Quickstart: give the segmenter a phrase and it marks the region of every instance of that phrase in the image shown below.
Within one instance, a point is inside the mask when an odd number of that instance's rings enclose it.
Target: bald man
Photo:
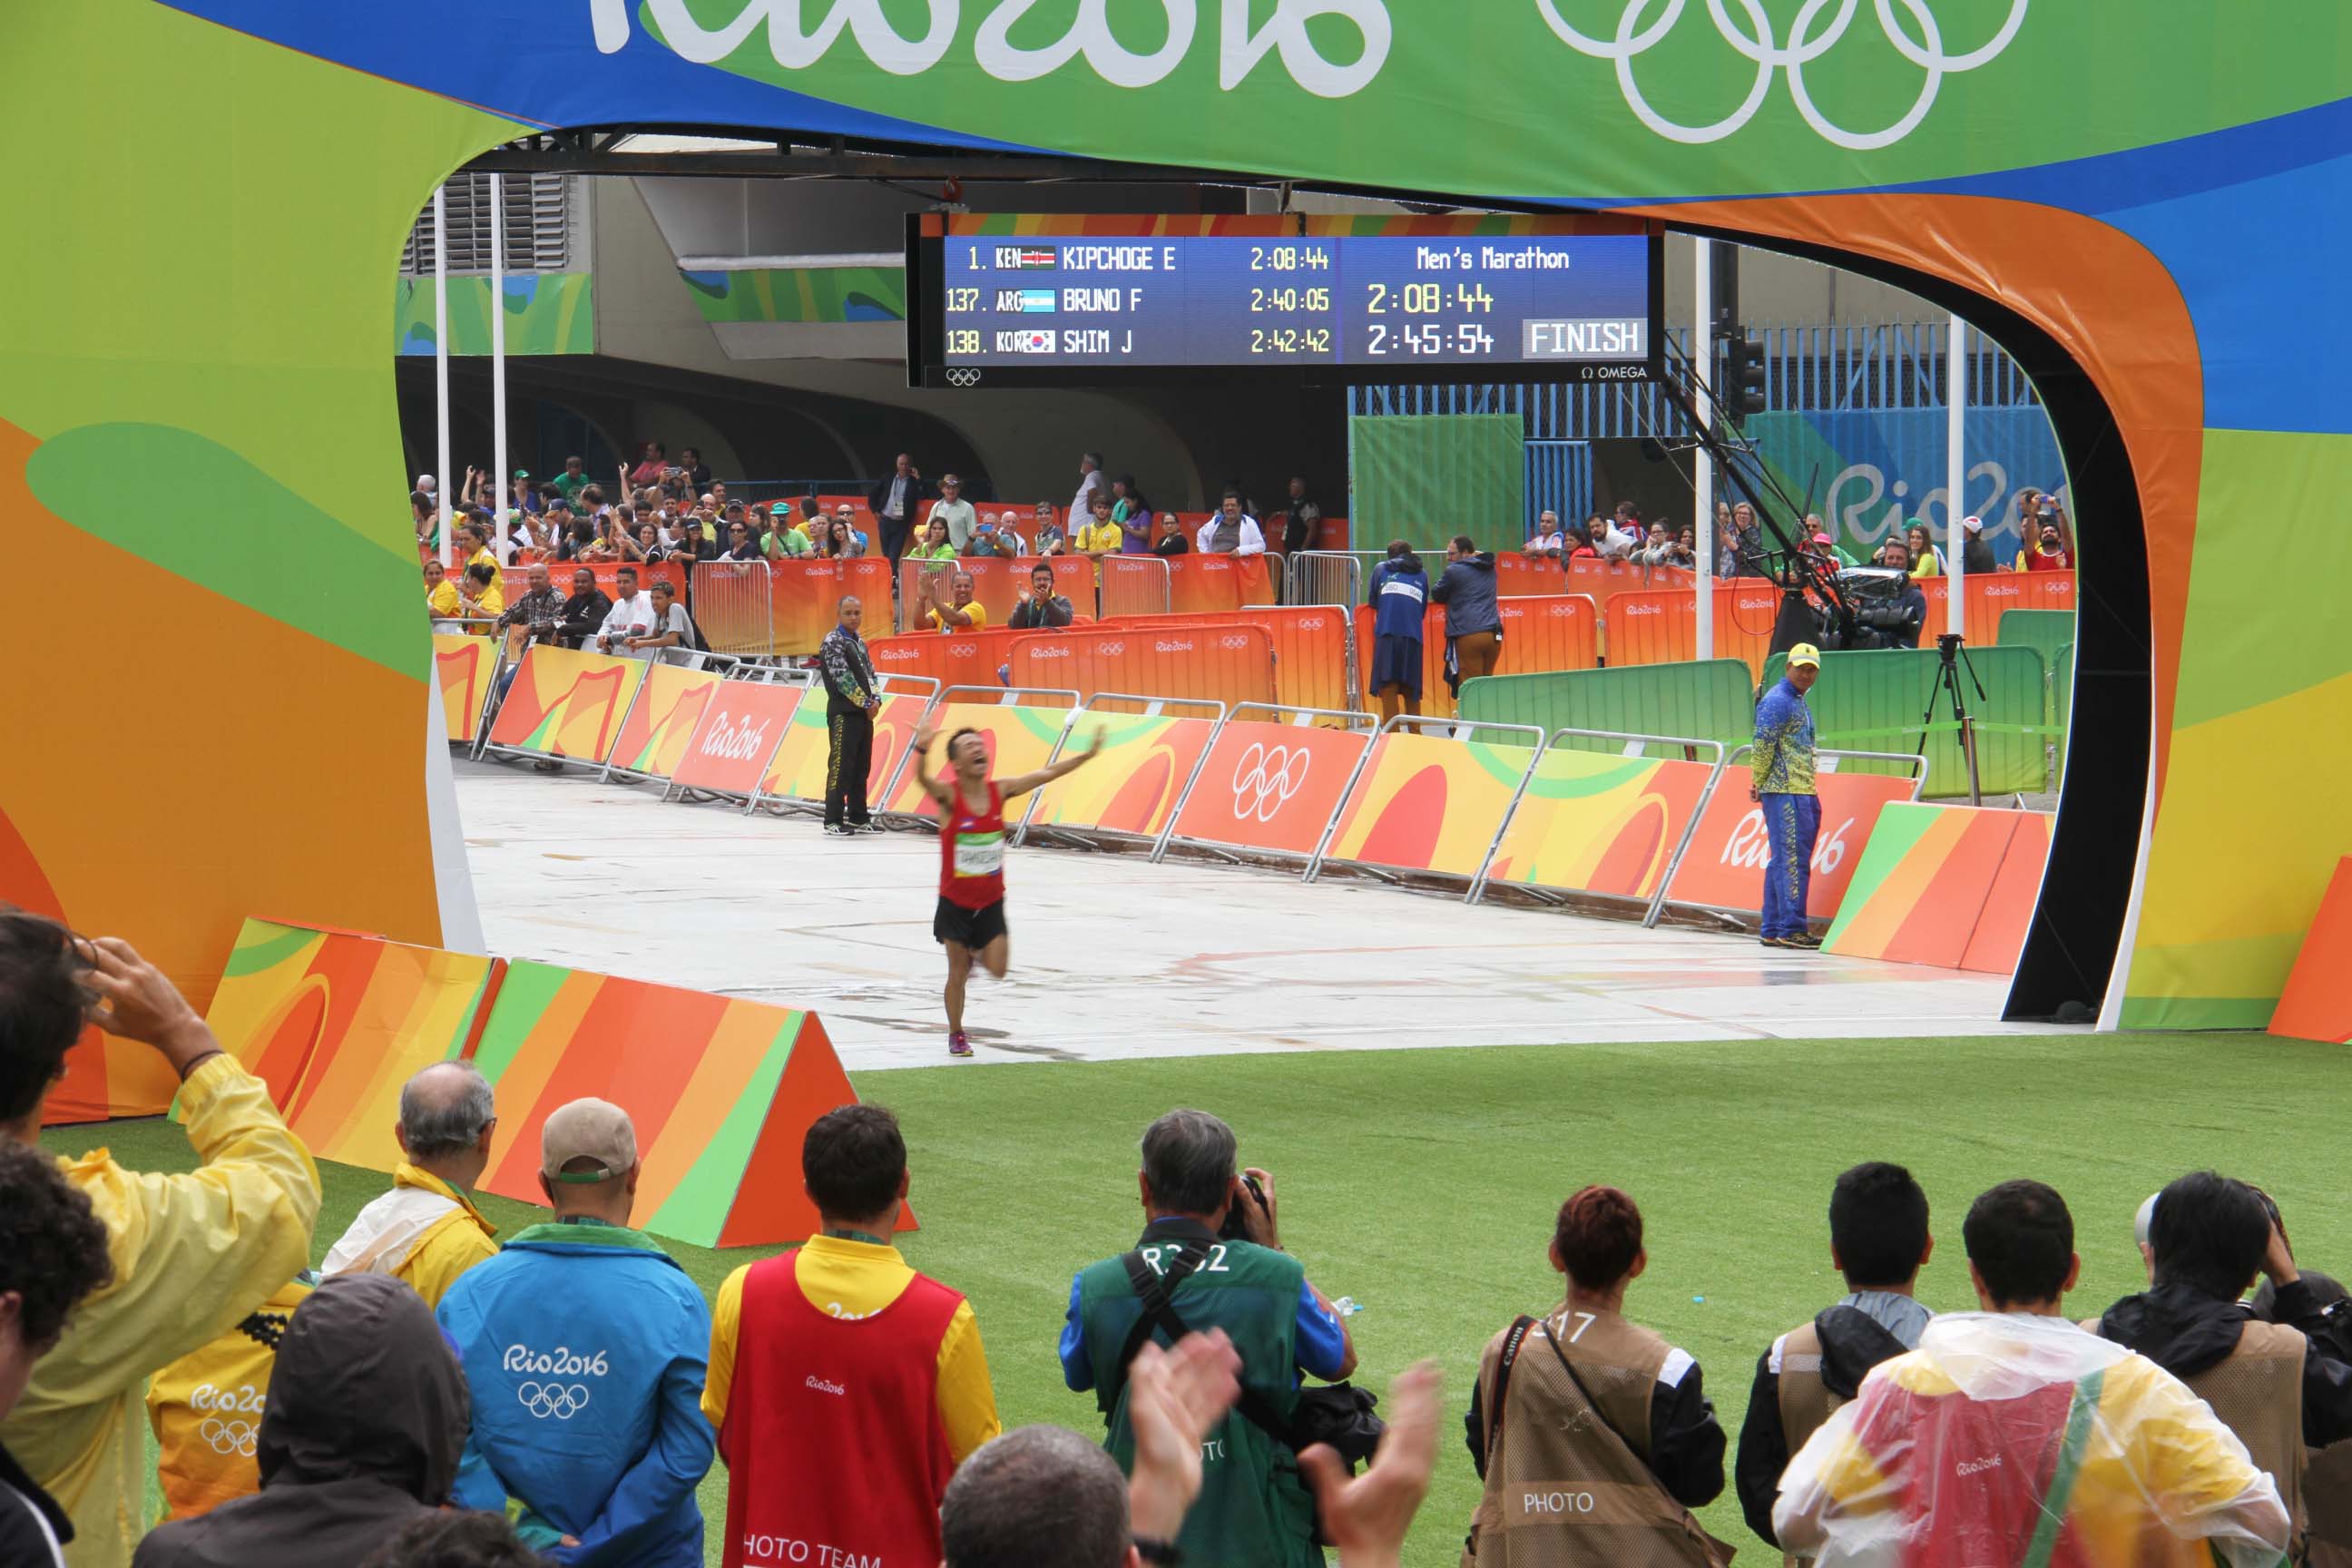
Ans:
[[[395,1135],[404,1157],[394,1172],[393,1189],[363,1207],[326,1256],[320,1273],[369,1272],[401,1278],[434,1307],[465,1271],[498,1255],[494,1226],[473,1205],[468,1194],[488,1166],[497,1121],[492,1087],[470,1061],[456,1060],[430,1064],[413,1076],[402,1089]]]
[[[881,704],[878,685],[861,636],[862,603],[853,595],[839,600],[837,626],[822,640],[818,667],[827,692],[829,752],[824,805],[824,833],[845,837],[880,830],[869,818],[866,793],[872,754],[873,716]]]

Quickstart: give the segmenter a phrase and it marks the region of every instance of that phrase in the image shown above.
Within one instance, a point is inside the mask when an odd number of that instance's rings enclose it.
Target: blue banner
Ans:
[[[1939,406],[1916,409],[1770,413],[1749,416],[1745,429],[1792,496],[1807,495],[1842,547],[1865,557],[1915,520],[1926,522],[1935,544],[1949,552],[1951,517],[1947,496],[1947,411]],[[2058,495],[2071,519],[2074,512],[2053,431],[2043,410],[2032,406],[1969,410],[1965,429],[1966,482],[1958,516],[1979,516],[1997,558],[2006,566],[2021,545],[2016,513],[2017,491],[2028,487]]]

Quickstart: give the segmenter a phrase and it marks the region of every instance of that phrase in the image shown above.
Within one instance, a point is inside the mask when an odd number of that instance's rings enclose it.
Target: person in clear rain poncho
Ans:
[[[2016,1564],[2022,1568],[2147,1568],[2220,1563],[2230,1568],[2265,1568],[2283,1562],[2291,1525],[2272,1479],[2252,1465],[2243,1446],[2185,1385],[2146,1358],[2085,1331],[2062,1316],[2061,1301],[2079,1273],[2070,1217],[2058,1194],[2036,1182],[2009,1182],[1979,1197],[1963,1227],[1971,1277],[1984,1311],[1938,1316],[1912,1352],[1882,1363],[1794,1458],[1783,1479],[1773,1522],[1783,1548],[1823,1564],[1951,1568]]]

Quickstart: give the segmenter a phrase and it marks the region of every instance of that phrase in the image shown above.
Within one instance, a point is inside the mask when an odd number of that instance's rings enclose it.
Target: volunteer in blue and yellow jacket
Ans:
[[[1768,841],[1760,937],[1766,947],[1810,950],[1822,945],[1809,931],[1807,913],[1811,862],[1821,823],[1815,777],[1815,724],[1805,696],[1819,675],[1820,654],[1812,644],[1798,644],[1788,651],[1784,677],[1759,702],[1756,710],[1750,797],[1760,804]]]
[[[698,1288],[652,1238],[628,1226],[641,1171],[633,1125],[621,1109],[599,1099],[583,1099],[556,1109],[543,1122],[541,1183],[556,1217],[514,1235],[499,1256],[464,1273],[442,1301],[438,1321],[458,1351],[472,1397],[473,1422],[451,1498],[456,1506],[498,1511],[520,1501],[519,1534],[550,1562],[585,1568],[702,1568],[704,1531],[695,1492],[714,1458],[713,1431],[700,1410],[711,1320]]]
[[[0,912],[0,1013],[14,1024],[0,1049],[0,1138],[37,1145],[43,1100],[83,1028],[89,996],[100,1002],[87,1016],[111,1035],[152,1046],[180,1076],[179,1105],[198,1168],[174,1175],[126,1171],[102,1149],[59,1163],[67,1181],[87,1196],[108,1234],[113,1281],[81,1302],[58,1343],[35,1365],[26,1394],[0,1428],[0,1443],[68,1514],[76,1534],[66,1553],[68,1568],[120,1568],[129,1561],[149,1511],[142,1390],[150,1373],[215,1339],[260,1306],[307,1262],[321,1188],[311,1159],[272,1107],[266,1086],[226,1054],[168,979],[119,938],[85,942],[35,914]]]

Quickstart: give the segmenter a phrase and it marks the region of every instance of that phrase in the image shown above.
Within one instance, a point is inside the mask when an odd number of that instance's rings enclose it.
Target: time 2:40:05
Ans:
[[[1327,287],[1298,287],[1278,286],[1252,288],[1250,310],[1254,312],[1328,312],[1332,307],[1331,290]]]

